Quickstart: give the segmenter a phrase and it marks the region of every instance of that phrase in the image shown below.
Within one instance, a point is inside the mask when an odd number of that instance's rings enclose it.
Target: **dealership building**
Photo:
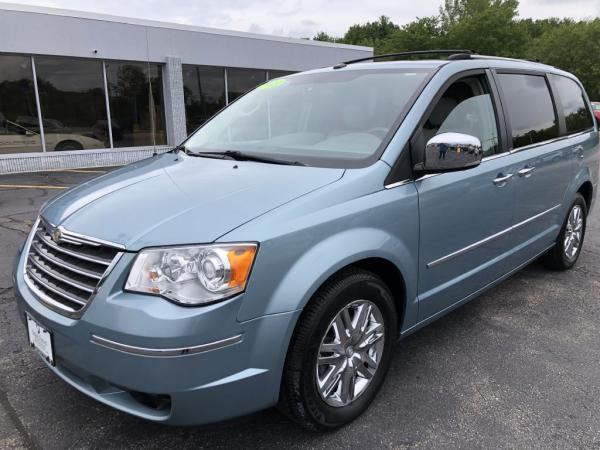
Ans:
[[[332,65],[338,62],[372,55],[372,48],[222,30],[56,9],[0,3],[0,173],[125,164],[168,149],[176,145],[217,111],[260,83],[290,73]]]

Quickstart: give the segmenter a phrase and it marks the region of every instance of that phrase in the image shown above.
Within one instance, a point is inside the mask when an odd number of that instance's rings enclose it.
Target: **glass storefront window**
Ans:
[[[7,153],[36,152],[42,151],[41,137],[39,133],[38,114],[36,104],[32,70],[30,57],[24,56],[0,55],[0,154]]]
[[[289,75],[290,75],[296,72],[289,71],[275,70],[269,70],[268,72],[268,76],[269,80]]]
[[[234,100],[252,89],[266,80],[266,71],[254,69],[228,68],[227,71],[228,99],[229,104],[234,101]]]
[[[163,94],[162,68],[160,64],[129,62],[105,62],[110,103],[111,121],[114,148],[125,147],[163,145],[167,143],[165,127],[165,116]]]
[[[35,62],[39,96],[42,115],[44,136],[47,151],[55,151],[93,149],[100,149],[110,147],[108,131],[102,65],[102,61],[49,56],[35,56]],[[38,119],[31,117],[33,124]]]
[[[183,65],[182,70],[183,78],[187,133],[189,134],[201,125],[218,111],[225,106],[226,101],[225,96],[225,76],[224,69],[219,67],[203,66]]]

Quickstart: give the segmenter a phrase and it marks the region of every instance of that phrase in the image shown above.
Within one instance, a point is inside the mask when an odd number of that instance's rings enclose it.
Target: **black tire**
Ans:
[[[279,408],[284,414],[305,428],[314,431],[325,431],[340,427],[352,421],[364,412],[377,394],[383,382],[391,360],[393,347],[397,339],[398,323],[396,308],[392,295],[383,281],[373,273],[352,268],[340,272],[319,289],[305,308],[298,322],[288,351],[282,379]],[[382,352],[379,363],[370,381],[364,389],[352,402],[345,406],[330,406],[323,398],[318,390],[316,378],[317,369],[316,364],[321,342],[337,314],[348,305],[354,304],[359,300],[365,300],[377,306],[384,324]]]
[[[79,150],[83,150],[83,146],[78,142],[70,140],[66,140],[68,141],[63,141],[58,143],[55,148],[55,151],[68,151]]]
[[[545,266],[552,270],[559,270],[563,271],[572,268],[579,258],[584,241],[586,229],[587,215],[587,206],[584,198],[581,194],[577,193],[574,200],[569,209],[561,230],[554,246],[551,250],[542,257],[542,261]],[[581,209],[583,216],[583,221],[580,241],[577,250],[573,256],[568,255],[564,245],[566,236],[568,232],[569,220],[571,213],[577,206]]]

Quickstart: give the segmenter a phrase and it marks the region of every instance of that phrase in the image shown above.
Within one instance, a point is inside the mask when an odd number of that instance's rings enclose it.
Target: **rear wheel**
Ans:
[[[549,268],[555,270],[566,270],[571,268],[576,262],[579,257],[584,240],[586,228],[587,210],[587,206],[585,200],[581,194],[577,193],[568,213],[555,245],[543,258],[544,264]]]
[[[300,319],[288,351],[282,382],[280,408],[289,417],[306,428],[313,430],[325,430],[339,427],[353,420],[366,410],[382,385],[389,365],[398,327],[394,302],[390,291],[380,278],[370,272],[354,269],[350,269],[339,274],[320,289],[306,307]]]

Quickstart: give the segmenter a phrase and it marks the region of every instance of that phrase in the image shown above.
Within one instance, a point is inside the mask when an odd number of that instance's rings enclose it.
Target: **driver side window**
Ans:
[[[470,135],[478,138],[481,142],[483,150],[483,158],[500,152],[497,123],[493,104],[488,84],[483,76],[473,76],[461,79],[453,83],[444,93],[436,105],[422,128],[422,142],[423,148],[429,140],[438,134],[452,132]]]

